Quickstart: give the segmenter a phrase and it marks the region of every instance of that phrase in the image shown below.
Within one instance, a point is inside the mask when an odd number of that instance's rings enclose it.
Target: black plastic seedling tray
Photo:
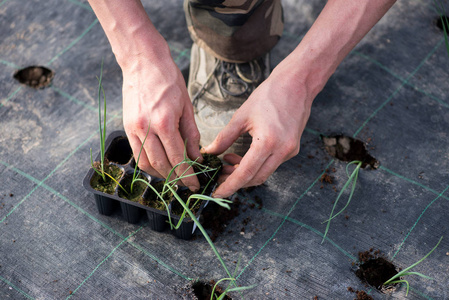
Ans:
[[[94,189],[91,184],[95,172],[93,168],[90,168],[83,181],[83,185],[85,189],[93,194],[99,214],[108,216],[119,210],[126,221],[133,224],[140,222],[146,216],[149,228],[155,231],[162,232],[169,228],[168,220],[169,220],[167,211],[160,210],[120,197],[118,191],[119,187],[116,188],[114,194],[108,194]],[[124,131],[113,131],[107,138],[105,144],[105,159],[123,170],[123,174],[119,182],[123,179],[125,175],[134,172],[135,162],[132,151]],[[176,237],[187,240],[191,238],[196,229],[196,225],[187,215],[183,220],[181,226],[175,230],[170,230]],[[151,176],[142,171],[140,172],[147,178],[150,183],[162,179]],[[172,223],[176,225],[181,217],[171,214]],[[197,220],[207,202],[203,202],[196,214]],[[177,200],[172,199],[169,208],[171,213],[172,202]],[[96,158],[96,162],[100,160],[100,152]],[[145,194],[149,188],[144,191]]]

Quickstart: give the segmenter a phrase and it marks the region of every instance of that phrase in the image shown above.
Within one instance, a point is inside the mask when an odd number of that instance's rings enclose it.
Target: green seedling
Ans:
[[[102,61],[101,67],[100,78],[96,77],[99,83],[98,90],[98,106],[99,120],[100,142],[100,158],[99,171],[94,165],[92,153],[92,149],[90,149],[91,164],[93,168],[103,179],[103,181],[106,181],[106,174],[104,169],[105,157],[105,150],[106,128],[106,99],[104,90],[102,86],[103,65]],[[101,106],[101,97],[103,94],[103,101],[104,105],[103,112],[104,113],[103,120],[103,125],[102,127]]]
[[[437,248],[441,241],[442,241],[443,237],[441,237],[435,247],[427,254],[421,259],[417,262],[398,273],[383,284],[384,286],[389,285],[391,285],[399,283],[405,283],[407,287],[406,292],[406,297],[408,294],[410,286],[408,281],[404,279],[401,279],[401,277],[406,276],[413,275],[417,275],[424,278],[432,280],[434,279],[418,272],[409,272],[409,271],[424,260]]]
[[[186,152],[184,152],[184,159],[173,167],[169,173],[165,181],[161,192],[158,192],[151,184],[144,180],[139,178],[135,178],[135,182],[144,182],[157,196],[165,206],[169,218],[168,222],[170,225],[171,229],[177,229],[181,226],[182,222],[186,215],[186,211],[185,208],[181,215],[177,224],[173,225],[172,220],[168,205],[164,200],[166,195],[171,193],[175,199],[179,201],[183,201],[177,192],[177,188],[176,186],[179,181],[185,178],[198,175],[207,172],[215,171],[214,175],[202,191],[198,194],[193,194],[189,196],[186,202],[187,207],[191,210],[201,201],[212,201],[228,209],[230,209],[229,205],[225,203],[232,203],[232,201],[225,199],[214,198],[204,195],[204,193],[218,171],[218,169],[208,167],[188,158]],[[170,180],[175,172],[182,164],[187,164],[188,166],[184,172]],[[186,174],[191,167],[192,169],[195,165],[200,170],[191,174]]]
[[[197,219],[192,209],[200,201],[212,201],[225,208],[230,209],[229,203],[233,202],[227,199],[215,198],[202,194],[193,194],[188,197],[187,201],[184,202],[180,196],[178,195],[176,186],[179,180],[191,176],[195,176],[207,172],[216,171],[208,183],[208,186],[212,182],[218,171],[218,169],[203,165],[196,160],[192,160],[187,157],[186,151],[184,151],[184,159],[173,167],[164,182],[164,186],[162,192],[158,192],[151,184],[141,179],[137,178],[134,180],[136,181],[145,183],[157,196],[165,206],[168,216],[168,221],[172,229],[176,229],[180,227],[184,218],[188,215],[203,235],[228,276],[216,282],[218,283],[225,281],[229,281],[229,284],[225,291],[222,293],[218,299],[223,299],[227,292],[238,291],[252,288],[255,286],[239,287],[236,284],[236,270],[233,275],[230,272],[215,246],[207,233],[201,224]],[[184,210],[177,224],[173,224],[172,221],[169,208],[164,199],[166,193],[171,193],[176,201],[182,206]],[[188,164],[186,170],[179,175],[174,178],[176,179],[170,179],[175,172],[183,164]],[[191,174],[186,174],[191,167],[192,169],[195,165],[199,171]],[[203,193],[207,190],[207,185],[201,192]],[[236,287],[231,288],[231,284]],[[212,295],[211,300],[214,299]],[[215,291],[216,286],[214,286]]]
[[[149,133],[150,128],[150,124],[149,123],[148,128],[146,134],[141,146],[138,156],[135,166],[133,174],[133,178],[131,182],[130,188],[130,192],[132,195],[133,191],[133,187],[135,182],[137,182],[137,179],[140,173],[140,171],[138,168],[138,166],[140,159],[141,154],[144,147],[145,142]]]
[[[169,188],[175,196],[176,200],[182,205],[186,212],[195,223],[197,227],[201,232],[210,246],[219,261],[223,267],[228,276],[228,277],[218,280],[217,284],[223,281],[230,281],[230,283],[226,290],[222,293],[218,299],[223,299],[228,292],[235,291],[239,291],[254,288],[254,285],[245,287],[238,287],[236,284],[235,270],[234,275],[231,275],[224,261],[207,233],[188,206],[177,194],[175,190],[169,185]],[[226,199],[214,198],[207,196],[195,194],[188,198],[190,199],[193,198],[212,201],[228,209],[231,209],[227,203],[231,203],[232,201]],[[210,300],[213,300],[214,294],[213,292]],[[230,288],[231,284],[235,286],[234,288]],[[216,286],[215,284],[214,289],[215,291]]]
[[[239,255],[239,258],[237,262],[236,267],[233,274],[233,277],[227,278],[223,278],[218,281],[217,281],[212,290],[210,299],[213,300],[215,299],[220,300],[224,299],[227,293],[235,291],[240,291],[253,288],[255,287],[255,285],[244,287],[240,287],[230,288],[231,284],[235,284],[236,280],[237,271],[238,271],[241,259],[241,255]],[[221,293],[221,294],[218,298],[215,294],[215,291],[219,284],[225,281],[229,281],[229,284],[225,291]]]
[[[99,122],[100,144],[100,158],[99,167],[96,167],[93,160],[92,149],[90,149],[90,153],[91,165],[94,171],[102,178],[105,183],[108,177],[113,181],[119,186],[123,189],[123,188],[116,179],[105,171],[105,151],[106,129],[106,114],[107,108],[105,92],[102,85],[103,65],[103,61],[101,65],[100,78],[97,77],[98,83],[99,83],[98,88],[98,104]],[[103,95],[103,119],[102,121],[101,100]]]
[[[332,209],[330,215],[329,219],[328,219],[322,223],[327,223],[327,224],[323,238],[321,243],[323,243],[327,235],[330,225],[331,220],[338,216],[339,215],[346,209],[350,202],[352,198],[353,194],[355,190],[356,184],[358,177],[359,171],[362,165],[362,161],[353,161],[349,163],[348,163],[346,167],[346,173],[348,177],[348,179],[344,185],[342,189],[338,195],[335,201]],[[351,191],[348,200],[346,204],[340,211],[335,214],[334,215],[334,211],[340,198],[344,192],[348,188],[350,184],[352,184]],[[350,175],[349,173],[348,166],[355,164],[357,166],[356,167]]]

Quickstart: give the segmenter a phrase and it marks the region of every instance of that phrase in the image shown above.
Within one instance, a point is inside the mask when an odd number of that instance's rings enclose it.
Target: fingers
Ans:
[[[229,154],[225,154],[223,158],[226,162],[232,165],[236,165],[241,163],[242,157],[236,154],[232,153],[227,153]]]
[[[200,139],[200,134],[197,128],[193,115],[193,111],[191,106],[186,108],[183,116],[180,120],[180,133],[183,138],[186,142],[186,146],[187,156],[193,160],[197,159],[200,164],[203,160],[199,147]]]
[[[213,142],[209,145],[204,148],[204,152],[215,155],[219,155],[226,151],[238,138],[242,134],[248,130],[241,124],[236,115],[234,115],[230,122],[221,130]]]
[[[261,165],[257,165],[261,161],[252,161],[247,163],[242,160],[242,163],[234,168],[230,174],[229,173],[230,169],[219,179],[220,184],[214,193],[213,197],[222,198],[229,197],[239,189],[244,187],[257,186],[263,184],[268,178],[277,168],[280,164],[278,159],[273,155],[269,155]]]
[[[138,167],[145,172],[153,176],[161,178],[162,176],[161,174],[154,169],[151,165],[146,152],[143,148],[139,159],[138,157],[140,149],[141,149],[142,143],[138,137],[132,134],[128,134],[128,140],[133,151],[136,162],[137,164],[137,159],[139,160],[138,163]],[[145,143],[148,144],[148,142]]]
[[[261,167],[265,165],[271,154],[263,150],[263,146],[262,143],[257,143],[253,142],[250,148],[246,154],[241,160],[239,165],[235,169],[217,189],[214,193],[214,197],[222,198],[227,197],[236,192],[239,188],[251,185],[260,185],[266,180],[265,175],[268,179],[269,174],[261,174],[260,171]],[[237,161],[237,157],[229,154],[226,158]]]
[[[174,166],[180,162],[184,160],[184,143],[180,135],[174,137],[166,134],[160,138],[163,145],[169,161],[172,166]],[[180,177],[182,177],[181,181],[185,185],[192,191],[197,191],[200,187],[197,177],[193,175],[195,170],[189,165],[184,163],[175,168],[175,173]],[[153,162],[152,158],[149,159]]]
[[[166,138],[163,143],[159,137],[151,133],[149,133],[146,139],[143,151],[141,152],[138,164],[139,168],[151,175],[161,178],[167,178],[176,164],[184,160],[184,144],[180,136],[174,139]],[[142,143],[145,137],[141,139],[134,135],[129,135],[128,139],[136,159],[137,159]],[[188,164],[181,164],[172,174],[170,178],[172,181],[176,175],[181,176],[186,176],[194,173],[193,168],[189,167]],[[181,184],[188,186],[191,190],[195,191],[199,189],[199,183],[195,175],[181,179]]]

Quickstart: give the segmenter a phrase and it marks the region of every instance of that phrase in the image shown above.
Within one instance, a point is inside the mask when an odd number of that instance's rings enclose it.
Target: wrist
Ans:
[[[122,68],[126,70],[128,63],[135,61],[151,60],[154,62],[161,61],[163,62],[170,58],[170,51],[165,40],[156,29],[149,18],[140,0],[88,0],[100,22],[109,41],[117,61]]]
[[[315,98],[325,85],[331,73],[319,68],[319,65],[308,59],[303,59],[300,57],[290,55],[281,62],[272,72],[270,76],[278,82],[283,82],[283,88],[290,94],[303,95],[298,100],[302,101],[306,106],[310,107]]]

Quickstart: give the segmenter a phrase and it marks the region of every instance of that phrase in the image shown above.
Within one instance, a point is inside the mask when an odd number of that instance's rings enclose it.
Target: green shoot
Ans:
[[[187,209],[186,211],[186,206],[190,212],[190,207],[194,207],[200,200],[216,202],[215,203],[230,210],[230,206],[226,203],[232,203],[232,201],[227,199],[218,198],[214,198],[209,196],[199,194],[195,194],[191,195],[185,203],[183,201],[176,191],[175,191],[173,187],[169,186],[168,185],[169,190],[173,193],[173,195],[178,202],[183,206],[184,210],[179,220],[177,225],[175,226],[171,224],[173,229],[178,229],[181,225],[186,213],[188,213]],[[194,205],[189,205],[192,199],[193,201],[195,199],[198,201],[194,202]]]
[[[327,223],[327,224],[323,238],[321,243],[323,243],[327,235],[330,225],[331,220],[338,216],[339,215],[346,209],[350,202],[354,193],[358,176],[359,171],[362,165],[362,161],[353,161],[349,163],[348,163],[346,167],[346,171],[348,178],[347,182],[344,185],[342,189],[338,195],[337,198],[334,203],[329,219],[328,219],[322,223]],[[352,182],[352,184],[351,191],[348,200],[346,204],[338,213],[334,214],[334,211],[339,200],[343,193],[348,187]],[[354,170],[351,174],[352,175],[349,174],[348,167],[353,164],[356,164],[356,168]]]
[[[233,277],[229,278],[223,278],[218,281],[217,281],[212,290],[211,295],[211,300],[215,299],[220,300],[221,300],[225,297],[228,292],[245,290],[253,288],[257,285],[253,285],[245,287],[238,287],[232,288],[230,289],[231,284],[235,284],[236,280],[237,271],[238,271],[241,259],[241,255],[239,255],[239,259],[238,259],[236,267],[234,271]],[[215,294],[215,290],[222,281],[230,281],[229,285],[228,286],[225,290],[226,291],[222,292],[220,296],[218,298]]]
[[[149,182],[138,178],[135,179],[136,182],[143,182],[151,189],[164,204],[168,215],[168,222],[172,229],[178,229],[182,224],[183,220],[187,214],[201,232],[224,269],[227,275],[227,277],[220,280],[217,282],[230,281],[228,288],[218,299],[223,299],[223,298],[227,292],[244,290],[252,288],[255,286],[243,287],[236,287],[235,273],[233,276],[228,269],[224,261],[207,233],[195,216],[191,209],[200,201],[212,201],[223,207],[230,209],[229,203],[233,201],[226,199],[215,198],[201,194],[191,194],[185,203],[179,195],[178,196],[176,185],[178,181],[190,176],[195,176],[207,172],[216,171],[208,183],[209,184],[217,174],[218,170],[201,164],[194,160],[188,158],[185,150],[184,155],[184,159],[173,167],[165,180],[162,192],[158,192]],[[164,198],[170,192],[183,208],[185,208],[176,225],[173,225],[169,207]],[[182,164],[189,164],[188,168],[182,173],[174,179],[170,179],[175,172]],[[189,175],[185,173],[194,166],[198,167],[199,171]],[[204,193],[208,186],[201,191]],[[229,288],[232,284],[235,288]]]
[[[100,76],[101,77],[97,78],[99,84],[98,87],[98,110],[99,122],[100,144],[100,158],[99,167],[96,167],[93,160],[92,149],[90,149],[90,155],[91,165],[93,169],[98,175],[102,177],[102,178],[105,183],[108,177],[119,186],[123,191],[127,192],[119,182],[112,176],[105,171],[105,149],[107,116],[106,114],[107,108],[106,98],[104,89],[102,85],[103,65],[103,60],[101,64]],[[102,121],[101,100],[103,95],[103,119]],[[103,125],[101,124],[103,120]]]
[[[92,148],[90,151],[92,168],[103,178],[103,181],[106,181],[106,177],[104,169],[105,153],[106,128],[106,101],[105,92],[102,85],[103,65],[102,61],[101,67],[100,78],[96,77],[99,83],[98,90],[98,106],[99,120],[100,142],[100,165],[99,170],[96,167],[95,169],[92,154]],[[103,95],[104,108],[103,109],[103,125],[102,127],[101,106],[101,96]]]
[[[427,254],[421,259],[417,262],[408,267],[397,274],[385,282],[384,283],[383,285],[392,285],[398,283],[405,283],[407,287],[406,292],[406,297],[408,294],[410,286],[408,281],[404,279],[399,278],[403,276],[416,275],[428,279],[433,280],[433,279],[427,276],[417,272],[409,272],[409,270],[413,268],[424,260],[437,248],[441,241],[442,241],[443,237],[441,237],[435,247]]]
[[[140,174],[140,170],[138,170],[138,164],[140,159],[141,153],[144,147],[145,142],[149,133],[150,128],[150,124],[149,123],[148,128],[146,134],[141,146],[135,166],[133,174],[133,178],[131,182],[130,188],[130,192],[132,195],[133,191],[133,187],[139,174]]]

